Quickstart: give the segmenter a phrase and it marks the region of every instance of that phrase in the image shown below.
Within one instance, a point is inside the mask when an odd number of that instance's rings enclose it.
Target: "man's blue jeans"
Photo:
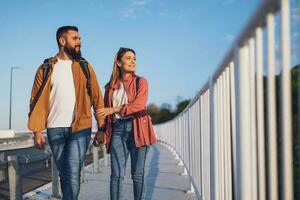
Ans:
[[[134,143],[133,128],[132,118],[128,119],[120,119],[116,121],[113,125],[113,131],[112,138],[110,146],[111,162],[111,173],[110,190],[111,200],[118,200],[122,199],[122,186],[125,174],[126,168],[126,164],[129,154],[131,158],[131,175],[133,180],[133,184],[134,200],[143,200],[145,197],[145,188],[144,171],[146,158],[149,146],[145,146],[137,148]]]
[[[56,165],[59,173],[62,193],[63,193],[63,200],[77,200],[79,195],[80,187],[80,176],[83,163],[90,142],[91,136],[91,130],[90,128],[82,130],[73,134],[70,127],[60,127],[58,128],[48,128],[47,131],[48,142],[49,142]]]

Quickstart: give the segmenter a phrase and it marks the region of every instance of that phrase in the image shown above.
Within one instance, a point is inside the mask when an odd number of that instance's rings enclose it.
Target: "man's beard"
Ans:
[[[64,50],[68,56],[70,56],[72,59],[79,60],[83,57],[81,57],[81,53],[80,49],[79,52],[76,52],[75,48],[80,47],[81,46],[79,45],[75,46],[74,48],[70,48],[66,46],[65,45]]]

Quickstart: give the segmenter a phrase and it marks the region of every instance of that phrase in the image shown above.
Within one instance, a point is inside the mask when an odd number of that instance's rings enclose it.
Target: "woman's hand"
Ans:
[[[106,108],[102,108],[97,110],[96,115],[102,117],[103,118],[109,115],[114,114],[114,110],[113,107],[108,107]]]
[[[117,107],[111,107],[101,108],[96,111],[96,115],[101,117],[103,118],[107,116],[112,114],[117,113],[120,111],[121,107],[121,106]]]

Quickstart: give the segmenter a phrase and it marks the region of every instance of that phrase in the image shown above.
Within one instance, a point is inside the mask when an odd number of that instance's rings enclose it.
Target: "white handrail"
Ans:
[[[279,199],[279,192],[283,199],[289,200],[293,199],[292,133],[291,97],[290,58],[291,53],[289,0],[263,0],[241,34],[236,39],[217,69],[211,77],[204,85],[185,110],[172,120],[155,126],[156,133],[160,142],[172,150],[178,159],[180,164],[183,164],[192,184],[190,190],[195,192],[199,199],[268,199]],[[281,92],[279,99],[282,117],[278,118],[277,101],[276,93],[279,89],[276,84],[275,73],[275,48],[277,43],[275,26],[279,26],[281,31],[281,70],[282,76],[280,84]],[[278,163],[278,134],[282,139],[282,154],[283,160],[280,167]],[[281,17],[280,23],[276,25],[274,19],[278,13]],[[264,60],[267,64],[267,73],[263,73]],[[280,131],[275,127],[279,119],[281,126]]]

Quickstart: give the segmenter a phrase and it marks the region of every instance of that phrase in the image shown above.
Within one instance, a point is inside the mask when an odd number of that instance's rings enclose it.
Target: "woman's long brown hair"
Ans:
[[[118,51],[116,55],[115,56],[113,65],[113,69],[109,83],[108,83],[110,87],[114,87],[113,86],[116,82],[117,80],[121,79],[122,76],[120,67],[117,64],[118,60],[120,63],[121,59],[126,52],[131,51],[135,56],[136,54],[134,50],[129,48],[125,48],[121,47]]]

